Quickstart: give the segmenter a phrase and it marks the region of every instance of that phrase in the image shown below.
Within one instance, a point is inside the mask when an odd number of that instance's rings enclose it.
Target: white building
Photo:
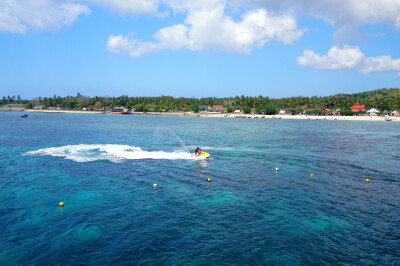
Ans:
[[[369,115],[377,115],[378,112],[379,114],[379,110],[378,110],[374,108],[373,108],[367,111],[368,116]]]

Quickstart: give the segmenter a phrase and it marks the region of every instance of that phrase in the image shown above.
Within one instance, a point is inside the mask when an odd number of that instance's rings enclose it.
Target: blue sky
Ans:
[[[39,1],[19,0],[6,0],[0,4],[0,95],[20,95],[25,98],[58,95],[63,96],[81,94],[91,96],[118,96],[124,94],[131,96],[154,96],[165,95],[191,97],[258,95],[273,97],[328,95],[363,91],[381,88],[400,87],[400,0],[337,0],[307,0],[303,1],[289,0],[276,1],[238,0],[206,0],[202,1],[156,0],[143,1],[133,0],[43,0]]]

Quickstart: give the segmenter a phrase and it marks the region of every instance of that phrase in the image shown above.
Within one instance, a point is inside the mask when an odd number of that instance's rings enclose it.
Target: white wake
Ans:
[[[126,160],[153,159],[176,160],[193,160],[200,159],[193,156],[193,154],[183,151],[166,152],[164,151],[147,151],[140,149],[142,148],[126,145],[104,144],[99,144],[89,145],[82,144],[78,145],[70,145],[59,147],[53,147],[27,152],[22,155],[35,156],[50,156],[61,157],[78,162],[88,162],[100,160],[108,160],[112,162],[120,162]]]

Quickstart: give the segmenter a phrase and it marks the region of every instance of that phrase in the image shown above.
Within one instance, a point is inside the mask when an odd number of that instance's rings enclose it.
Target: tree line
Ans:
[[[351,106],[358,102],[367,109],[373,108],[390,111],[396,109],[400,109],[400,89],[396,88],[384,89],[351,94],[339,94],[331,96],[321,96],[303,97],[303,96],[279,98],[270,98],[267,96],[242,96],[220,98],[214,97],[192,98],[166,96],[152,97],[131,97],[124,95],[117,97],[103,97],[99,96],[91,97],[78,94],[74,96],[70,96],[62,97],[54,95],[53,97],[39,97],[31,100],[23,99],[19,96],[3,96],[0,102],[2,106],[13,104],[22,104],[27,108],[33,108],[39,106],[46,108],[74,109],[103,110],[107,110],[119,107],[141,111],[153,110],[156,111],[171,111],[175,110],[200,111],[202,106],[210,106],[221,105],[225,107],[227,112],[232,112],[236,109],[240,109],[246,113],[251,112],[258,112],[268,114],[276,113],[280,109],[289,108],[295,112],[300,112],[303,110],[316,113],[322,112],[326,109],[334,110],[339,109],[343,112],[345,110],[350,110]]]

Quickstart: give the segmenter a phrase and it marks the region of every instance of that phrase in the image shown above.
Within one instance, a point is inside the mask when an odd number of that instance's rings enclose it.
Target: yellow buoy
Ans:
[[[311,177],[315,176],[313,175],[315,174],[310,174]]]
[[[209,179],[206,181],[211,182],[211,178],[207,178]]]
[[[366,179],[366,183],[369,183],[369,179]]]
[[[64,202],[60,202],[59,205],[61,207],[65,206],[64,205]]]

